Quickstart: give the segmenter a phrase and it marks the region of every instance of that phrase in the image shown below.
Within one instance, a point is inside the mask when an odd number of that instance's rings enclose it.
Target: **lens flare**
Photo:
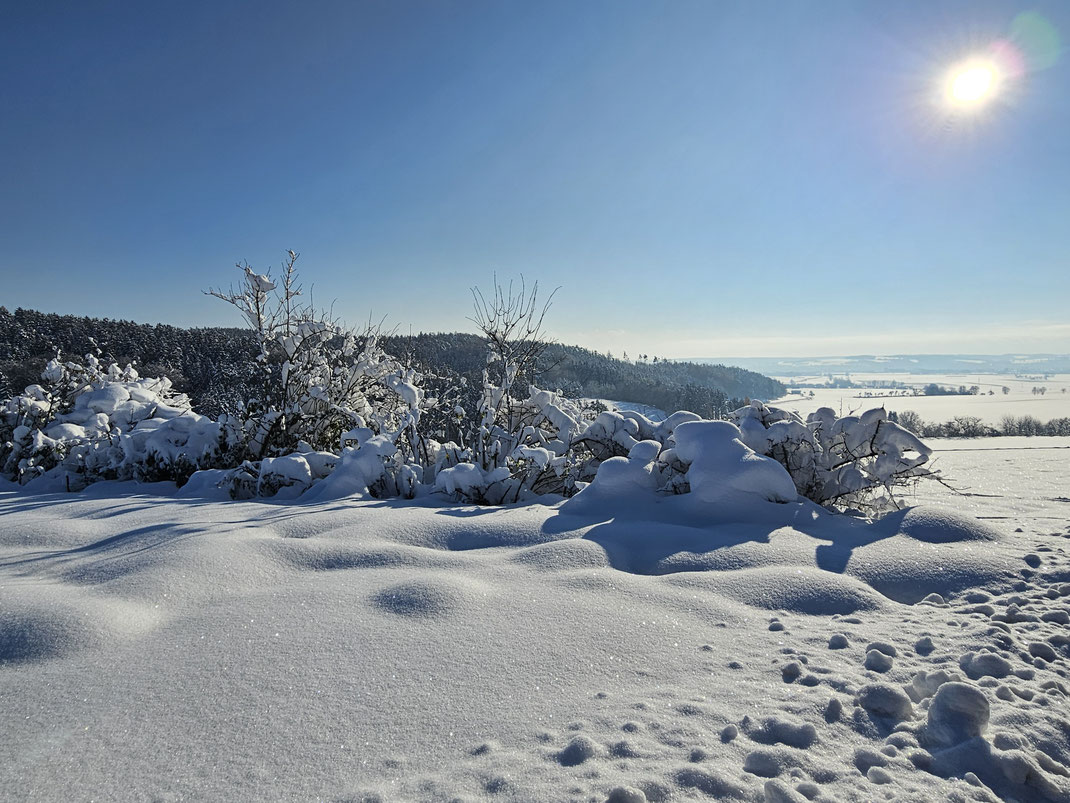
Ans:
[[[1031,11],[1018,14],[1013,21],[1010,33],[1010,38],[1023,54],[1030,70],[1034,72],[1051,68],[1057,63],[1062,47],[1061,39],[1057,30],[1051,23],[1037,12]]]

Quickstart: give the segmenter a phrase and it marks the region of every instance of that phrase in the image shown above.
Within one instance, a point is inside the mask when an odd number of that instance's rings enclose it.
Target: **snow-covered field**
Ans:
[[[750,800],[1069,800],[1070,796],[1070,438],[935,441],[937,464],[967,496],[938,487],[918,491],[915,508],[872,524],[825,512],[806,502],[701,507],[687,495],[650,501],[584,491],[571,502],[493,509],[451,505],[434,501],[228,502],[183,495],[163,486],[97,484],[80,495],[31,495],[7,486],[0,497],[0,794],[4,800]]]
[[[851,374],[851,380],[858,383],[894,380],[919,389],[930,383],[952,388],[978,386],[982,392],[977,395],[927,396],[900,396],[902,391],[858,388],[822,388],[804,390],[800,394],[790,394],[769,403],[800,414],[803,418],[820,407],[831,407],[839,416],[881,405],[897,412],[913,409],[927,422],[945,422],[957,416],[976,416],[988,425],[997,426],[1004,416],[1032,416],[1044,422],[1057,418],[1070,417],[1070,376],[1062,374],[1046,379],[1023,379],[1010,375],[946,374]],[[817,383],[825,380],[822,376],[784,378],[780,380]],[[1045,394],[1033,393],[1033,388],[1046,388]],[[1002,387],[1007,387],[1009,392],[1004,395]]]

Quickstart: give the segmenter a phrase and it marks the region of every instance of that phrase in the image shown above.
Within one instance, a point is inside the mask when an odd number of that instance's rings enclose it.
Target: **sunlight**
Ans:
[[[952,69],[948,80],[946,96],[950,104],[960,109],[969,109],[981,107],[997,93],[999,81],[999,72],[994,63],[987,61],[972,61]]]

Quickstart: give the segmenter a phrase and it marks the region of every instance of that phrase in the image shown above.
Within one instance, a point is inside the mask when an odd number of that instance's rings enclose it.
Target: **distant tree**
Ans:
[[[892,420],[896,421],[899,425],[917,435],[921,435],[924,427],[924,423],[920,415],[916,412],[912,410],[905,410],[897,414]]]
[[[1043,434],[1043,425],[1040,420],[1033,416],[1026,415],[1021,417],[1018,421],[1018,434],[1029,436],[1033,436]]]
[[[980,418],[975,416],[957,416],[950,421],[945,426],[946,433],[948,437],[960,437],[967,438],[978,437],[986,434],[986,428],[982,423]]]

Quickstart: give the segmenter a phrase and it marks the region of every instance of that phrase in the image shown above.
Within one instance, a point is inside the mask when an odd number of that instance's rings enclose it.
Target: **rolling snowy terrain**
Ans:
[[[1032,416],[1044,422],[1054,419],[1070,417],[1070,374],[1061,374],[1025,379],[1008,374],[852,374],[850,378],[860,386],[851,388],[821,387],[791,393],[770,403],[804,416],[826,405],[842,415],[880,405],[891,411],[901,412],[911,410],[919,414],[925,421],[944,422],[958,416],[975,416],[990,426],[998,426],[1004,417]],[[977,386],[981,390],[978,394],[954,395],[909,395],[931,383],[951,388]],[[881,389],[876,384],[899,381],[905,389]],[[796,377],[800,382],[821,383],[825,376]],[[1041,387],[1045,389],[1044,393],[1035,392]]]
[[[780,504],[741,494],[705,505],[701,493],[645,500],[622,481],[596,483],[568,502],[492,509],[444,504],[432,496],[406,502],[345,498],[316,503],[234,502],[197,496],[198,487],[100,483],[77,495],[34,495],[6,485],[0,499],[0,797],[7,800],[877,800],[1070,800],[1070,627],[1068,438],[997,439],[938,443],[935,463],[968,496],[922,488],[912,509],[871,523],[827,512],[805,501]]]
[[[1070,371],[1070,354],[1039,353],[981,354],[921,354],[789,357],[693,358],[696,362],[725,362],[774,376],[802,377],[816,373],[854,374],[871,372],[937,374],[956,373],[962,371],[981,372],[985,374],[1044,374],[1065,373]]]

